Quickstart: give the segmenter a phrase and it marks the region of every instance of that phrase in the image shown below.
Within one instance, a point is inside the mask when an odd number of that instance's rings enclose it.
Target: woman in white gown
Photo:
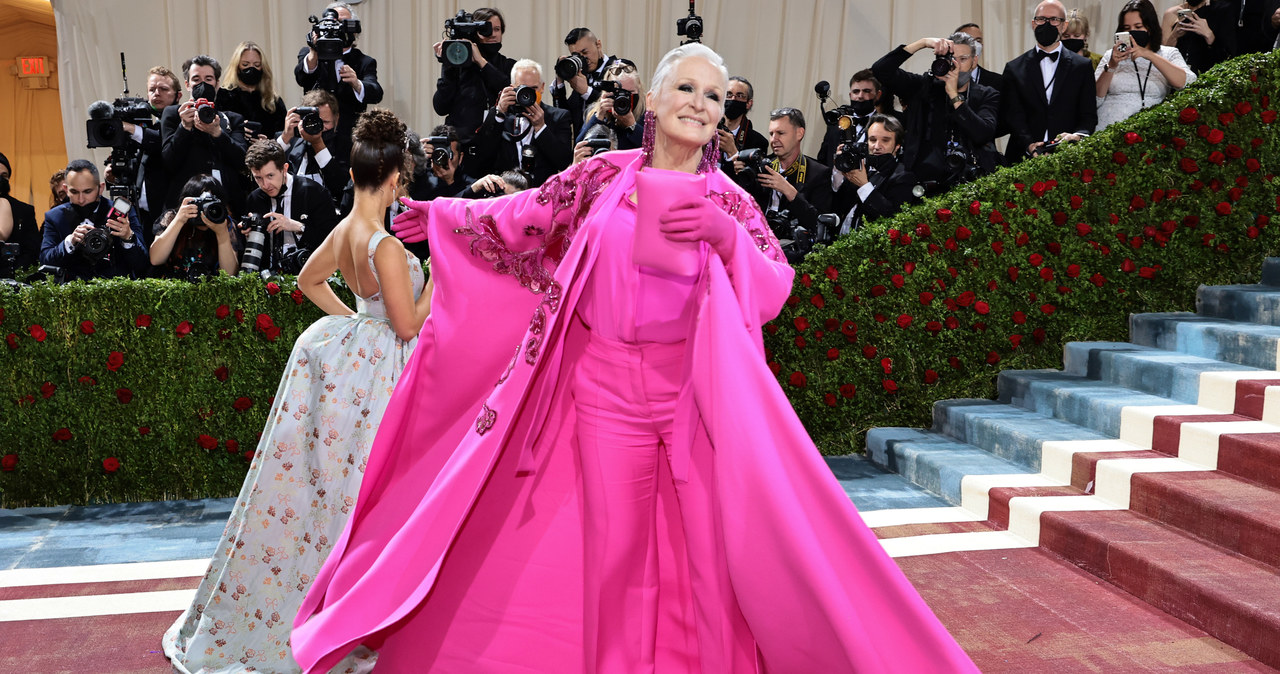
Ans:
[[[430,309],[431,284],[425,283],[421,263],[382,228],[383,214],[395,198],[405,159],[405,126],[388,111],[374,109],[362,115],[353,132],[351,175],[356,188],[354,208],[313,254],[297,279],[300,289],[328,315],[310,326],[296,341],[244,485],[193,603],[163,636],[164,651],[177,672],[298,672],[289,643],[293,619],[309,586],[342,531],[354,504],[378,423]],[[337,268],[358,298],[353,312],[326,283]],[[368,671],[375,656],[365,650],[354,654],[333,671]]]
[[[1097,129],[1101,130],[1113,123],[1126,119],[1140,110],[1158,105],[1171,93],[1184,87],[1196,79],[1177,48],[1163,45],[1160,20],[1150,0],[1132,0],[1122,7],[1118,19],[1117,34],[1127,33],[1131,38],[1105,52],[1095,72],[1098,113]]]

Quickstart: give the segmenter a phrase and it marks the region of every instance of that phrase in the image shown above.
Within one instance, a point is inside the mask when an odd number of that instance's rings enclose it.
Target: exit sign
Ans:
[[[34,57],[19,57],[18,62],[18,77],[48,77],[48,70],[46,66],[46,58],[42,56]]]

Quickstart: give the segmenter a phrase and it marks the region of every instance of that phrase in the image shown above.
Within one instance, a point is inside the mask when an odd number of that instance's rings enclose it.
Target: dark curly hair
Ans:
[[[405,178],[412,169],[406,148],[407,126],[387,109],[371,108],[360,116],[352,134],[352,147],[350,155],[350,164],[353,183],[357,189],[375,190],[398,169]]]

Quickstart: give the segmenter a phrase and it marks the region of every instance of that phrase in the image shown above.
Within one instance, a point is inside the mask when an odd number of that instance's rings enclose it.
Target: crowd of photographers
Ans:
[[[827,81],[814,87],[823,107],[821,148],[815,158],[800,152],[808,124],[796,107],[778,108],[752,124],[753,86],[740,74],[730,78],[719,135],[722,169],[753,194],[792,260],[919,199],[1082,138],[1161,100],[1208,68],[1239,53],[1272,49],[1280,26],[1280,0],[1186,1],[1158,14],[1150,0],[1128,1],[1119,14],[1113,47],[1100,55],[1087,51],[1090,29],[1085,19],[1055,0],[1039,3],[1029,27],[1037,44],[996,71],[981,66],[983,35],[979,25],[966,23],[944,38],[926,37],[898,47],[849,79],[848,102],[833,106]],[[293,70],[302,105],[287,109],[262,47],[249,41],[237,45],[226,67],[208,55],[193,56],[176,73],[161,65],[148,71],[146,97],[99,101],[89,108],[89,147],[111,147],[105,169],[79,158],[49,180],[55,203],[38,229],[32,207],[8,196],[9,160],[0,159],[0,241],[5,241],[0,277],[39,264],[41,273],[63,280],[116,276],[198,279],[216,273],[295,273],[350,207],[350,133],[360,112],[384,99],[375,60],[358,49],[359,18],[347,3],[335,2],[313,21]],[[570,30],[551,73],[534,61],[502,54],[505,19],[497,9],[481,8],[445,20],[446,39],[432,46],[440,66],[432,107],[446,121],[424,137],[411,133],[412,179],[406,192],[415,199],[494,196],[540,185],[551,175],[604,150],[639,148],[643,142],[644,83],[635,63],[607,52],[604,41],[587,27]],[[701,38],[702,20],[691,11],[677,32],[691,41]],[[934,58],[924,74],[904,69],[911,56],[927,49]]]

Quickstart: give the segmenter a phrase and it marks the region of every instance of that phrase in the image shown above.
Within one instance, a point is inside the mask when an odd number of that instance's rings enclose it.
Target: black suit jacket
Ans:
[[[530,187],[539,187],[551,176],[567,168],[573,160],[573,139],[569,113],[565,110],[539,103],[544,110],[545,129],[531,141],[535,152],[535,158]],[[522,168],[517,142],[502,138],[502,127],[499,120],[491,117],[482,133],[486,137],[498,139],[498,147],[494,169],[501,171]]]
[[[305,91],[323,89],[333,94],[339,102],[339,119],[336,128],[338,137],[348,140],[359,116],[370,105],[376,105],[383,100],[384,92],[377,78],[377,61],[357,48],[353,48],[341,56],[342,63],[352,68],[363,85],[363,100],[358,100],[352,87],[341,82],[338,78],[334,62],[318,61],[316,70],[306,74],[304,67],[309,48],[304,46],[299,52],[294,71],[296,83]]]
[[[298,175],[298,171],[303,168],[303,160],[306,159],[306,174],[300,174],[315,182],[321,184],[329,193],[335,204],[341,200],[344,188],[349,180],[349,164],[342,158],[344,154],[340,148],[327,148],[331,156],[327,164],[321,167],[310,144],[299,135],[296,135],[286,149],[286,159],[291,174]],[[335,138],[335,146],[340,139]],[[348,150],[344,155],[350,155]]]
[[[142,227],[134,210],[129,213],[129,220],[134,236],[133,246],[125,248],[120,239],[113,237],[113,246],[106,260],[98,264],[90,264],[77,251],[67,252],[63,242],[82,222],[69,202],[49,210],[44,216],[43,233],[39,256],[40,264],[61,267],[69,280],[125,276],[136,278],[144,277],[151,269],[147,250],[142,235]],[[93,223],[102,227],[111,208],[111,202],[105,197],[100,197]]]
[[[13,231],[6,242],[20,245],[13,269],[0,268],[0,276],[11,276],[15,271],[36,264],[41,244],[41,234],[36,222],[34,207],[11,196],[5,196],[5,200],[9,202],[13,217]]]
[[[1001,91],[1003,87],[1003,78],[1001,73],[989,70],[980,66],[973,71],[972,77],[974,82],[993,89],[997,91]]]
[[[1006,150],[1006,159],[1012,163],[1025,158],[1026,149],[1031,143],[1045,140],[1046,133],[1050,141],[1060,132],[1090,134],[1096,129],[1097,117],[1095,81],[1091,62],[1083,56],[1060,49],[1054,82],[1052,101],[1046,99],[1044,83],[1036,53],[1039,48],[1034,48],[1007,63],[1002,75],[1004,88],[1001,94],[1002,107],[1001,115],[1011,134]]]
[[[157,118],[151,128],[142,128],[142,167],[136,187],[140,199],[144,189],[147,197],[147,209],[139,208],[139,218],[144,230],[144,239],[149,247],[154,238],[153,226],[165,208],[169,185],[169,174],[163,154],[163,137],[161,127],[161,119]]]
[[[328,190],[322,185],[303,176],[294,175],[289,189],[291,194],[288,212],[283,214],[303,224],[305,228],[298,242],[299,247],[312,251],[316,250],[337,224],[338,218],[336,206]],[[246,212],[260,215],[274,211],[272,207],[272,199],[259,188],[250,193],[246,201]],[[269,244],[273,243],[270,239],[276,235],[269,235]]]
[[[482,69],[473,62],[469,62],[461,67],[443,67],[432,99],[435,113],[445,116],[445,124],[453,126],[459,135],[460,146],[469,147],[484,122],[485,112],[495,105],[502,90],[511,85],[510,74],[516,60],[497,52]],[[471,161],[473,165],[488,165],[493,161],[491,156]]]
[[[868,181],[875,187],[864,203],[860,197],[856,188],[847,180],[842,183],[834,198],[834,208],[842,222],[853,208],[857,207],[851,230],[856,230],[865,222],[894,215],[900,211],[905,203],[916,201],[913,190],[918,182],[917,178],[902,162],[898,162],[890,174],[871,172]],[[834,232],[828,232],[828,242],[838,237],[839,228]]]
[[[164,163],[168,171],[168,184],[163,203],[165,209],[179,207],[181,189],[191,177],[200,174],[211,174],[218,169],[233,213],[243,213],[246,181],[244,176],[246,144],[243,134],[243,119],[236,113],[218,111],[223,133],[217,138],[193,128],[189,131],[183,127],[178,113],[179,105],[166,107],[161,118],[161,132]],[[155,204],[151,204],[151,212],[164,212]]]
[[[788,210],[807,231],[817,232],[817,218],[820,214],[834,212],[834,192],[831,186],[831,168],[810,157],[806,157],[808,164],[804,183],[799,188],[795,199],[789,201],[784,197],[780,197],[779,210]],[[754,197],[761,210],[767,213],[772,200],[773,191],[758,184],[746,184],[735,175],[736,180]]]

